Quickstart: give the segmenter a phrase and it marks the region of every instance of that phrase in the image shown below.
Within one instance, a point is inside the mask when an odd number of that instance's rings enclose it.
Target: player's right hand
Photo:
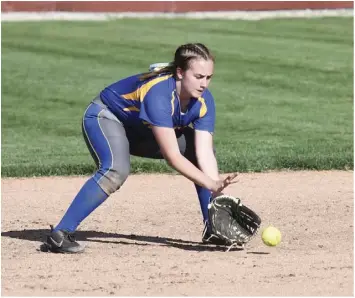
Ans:
[[[226,178],[215,181],[214,180],[214,185],[211,189],[212,192],[215,193],[220,193],[227,187],[231,184],[237,183],[239,181],[234,181],[234,180],[238,175],[238,173],[233,173],[229,175]]]

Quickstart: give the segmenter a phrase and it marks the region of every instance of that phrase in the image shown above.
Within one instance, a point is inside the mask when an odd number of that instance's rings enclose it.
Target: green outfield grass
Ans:
[[[181,20],[137,20],[129,19],[104,22],[42,22],[2,23],[2,176],[26,176],[88,174],[94,170],[94,165],[81,135],[81,117],[88,103],[105,86],[126,76],[146,70],[151,62],[171,61],[176,47],[182,43],[199,41],[209,46],[216,55],[215,75],[209,88],[216,99],[217,113],[217,124],[215,138],[218,159],[221,171],[260,171],[280,169],[353,169],[353,18],[319,18],[315,19],[294,19],[254,21]],[[132,158],[132,172],[172,171],[161,161]]]

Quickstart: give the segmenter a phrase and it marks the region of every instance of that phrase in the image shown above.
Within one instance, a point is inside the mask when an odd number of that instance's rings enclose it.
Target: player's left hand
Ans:
[[[209,222],[212,236],[225,242],[225,244],[230,246],[237,245],[243,246],[251,240],[255,236],[259,229],[261,224],[261,219],[254,211],[242,204],[240,199],[232,196],[222,195],[214,198],[209,205]]]

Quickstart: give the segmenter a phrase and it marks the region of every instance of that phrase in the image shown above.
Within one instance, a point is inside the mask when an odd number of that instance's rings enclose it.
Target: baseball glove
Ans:
[[[211,232],[211,237],[215,237],[224,241],[226,245],[230,246],[228,250],[237,245],[244,247],[244,244],[248,243],[258,232],[261,222],[260,217],[253,211],[242,204],[241,199],[226,195],[221,195],[214,198],[210,203],[208,207],[209,211],[209,221]]]

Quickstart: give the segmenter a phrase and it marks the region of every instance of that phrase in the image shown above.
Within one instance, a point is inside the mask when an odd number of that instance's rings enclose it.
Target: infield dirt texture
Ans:
[[[38,251],[42,240],[50,225],[58,222],[87,177],[16,179],[2,179],[2,294],[6,296],[72,296],[108,296],[112,295],[155,296],[275,296],[314,296],[353,296],[353,171],[302,172],[278,172],[251,174],[242,174],[238,183],[229,187],[227,192],[239,196],[262,217],[263,225],[273,224],[281,230],[283,238],[278,247],[268,247],[263,244],[259,234],[243,251],[233,250],[227,253],[215,247],[200,244],[202,227],[199,203],[192,183],[180,176],[168,175],[138,175],[130,176],[122,189],[107,200],[80,227],[77,237],[86,244],[86,253],[79,255],[57,255]]]

